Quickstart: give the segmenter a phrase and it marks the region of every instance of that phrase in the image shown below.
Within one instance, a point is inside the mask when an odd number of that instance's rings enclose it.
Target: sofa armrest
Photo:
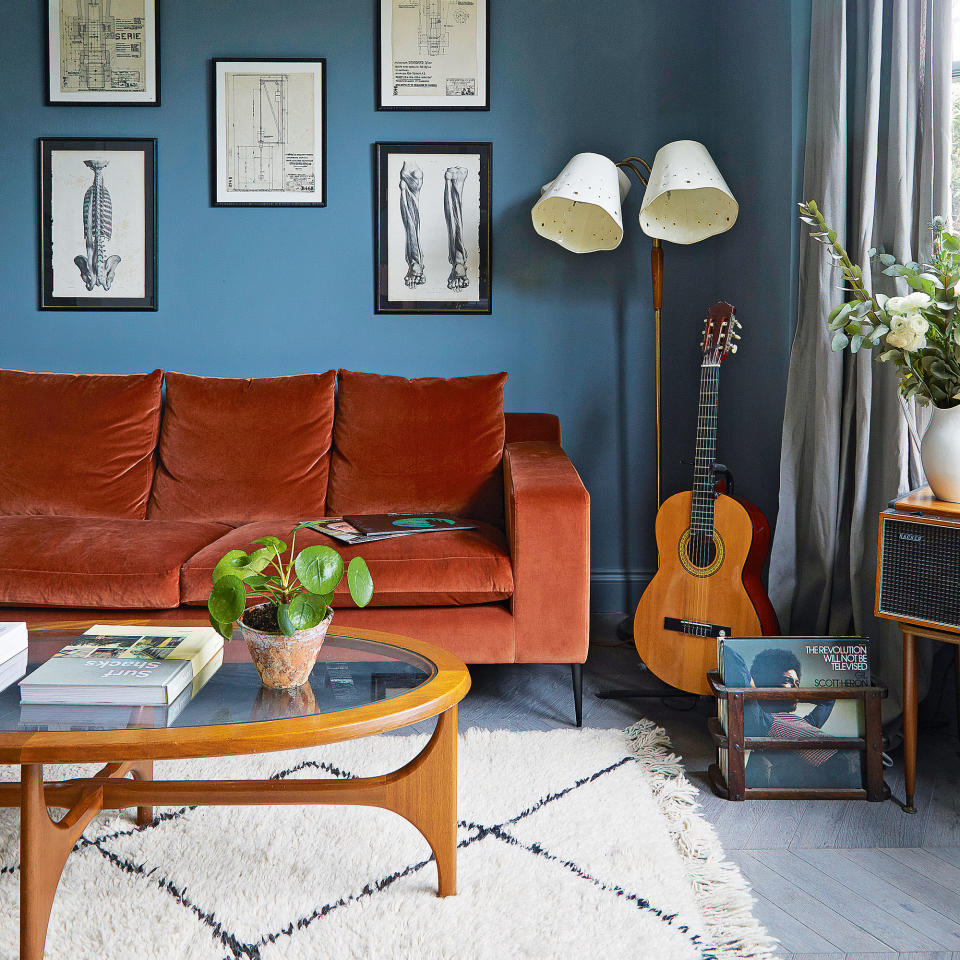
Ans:
[[[506,524],[514,575],[514,593],[511,603],[515,621],[517,662],[546,662],[583,663],[588,650],[590,562],[589,547],[589,496],[574,466],[558,443],[543,441],[508,443],[504,451],[504,469]]]

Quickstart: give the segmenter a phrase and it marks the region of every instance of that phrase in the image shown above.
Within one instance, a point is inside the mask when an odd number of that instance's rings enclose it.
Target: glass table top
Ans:
[[[126,706],[21,704],[18,680],[0,692],[0,732],[111,730],[194,727],[298,718],[344,711],[392,699],[428,683],[438,673],[435,665],[424,656],[388,643],[330,633],[325,640],[308,683],[290,690],[276,690],[264,687],[242,641],[236,640],[224,646],[224,662],[214,671],[202,671],[193,685],[168,707],[134,707]],[[31,633],[28,674],[77,634]]]

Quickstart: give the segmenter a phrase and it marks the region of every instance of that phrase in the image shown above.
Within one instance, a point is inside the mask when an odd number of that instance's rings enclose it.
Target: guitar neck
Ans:
[[[714,495],[713,466],[715,461],[718,402],[719,363],[704,359],[701,369],[699,404],[691,517],[691,531],[693,535],[702,534],[712,540],[714,529]]]

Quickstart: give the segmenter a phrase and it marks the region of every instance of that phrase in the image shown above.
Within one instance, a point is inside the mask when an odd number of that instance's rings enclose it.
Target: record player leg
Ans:
[[[903,710],[905,789],[906,796],[904,810],[908,813],[915,813],[914,800],[916,772],[918,689],[915,638],[913,634],[903,629]]]

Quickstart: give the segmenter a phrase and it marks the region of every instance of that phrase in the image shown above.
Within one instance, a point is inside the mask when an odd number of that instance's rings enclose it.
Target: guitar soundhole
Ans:
[[[687,557],[692,565],[698,568],[708,568],[712,566],[717,557],[717,546],[712,536],[694,533],[687,538],[686,549]]]

